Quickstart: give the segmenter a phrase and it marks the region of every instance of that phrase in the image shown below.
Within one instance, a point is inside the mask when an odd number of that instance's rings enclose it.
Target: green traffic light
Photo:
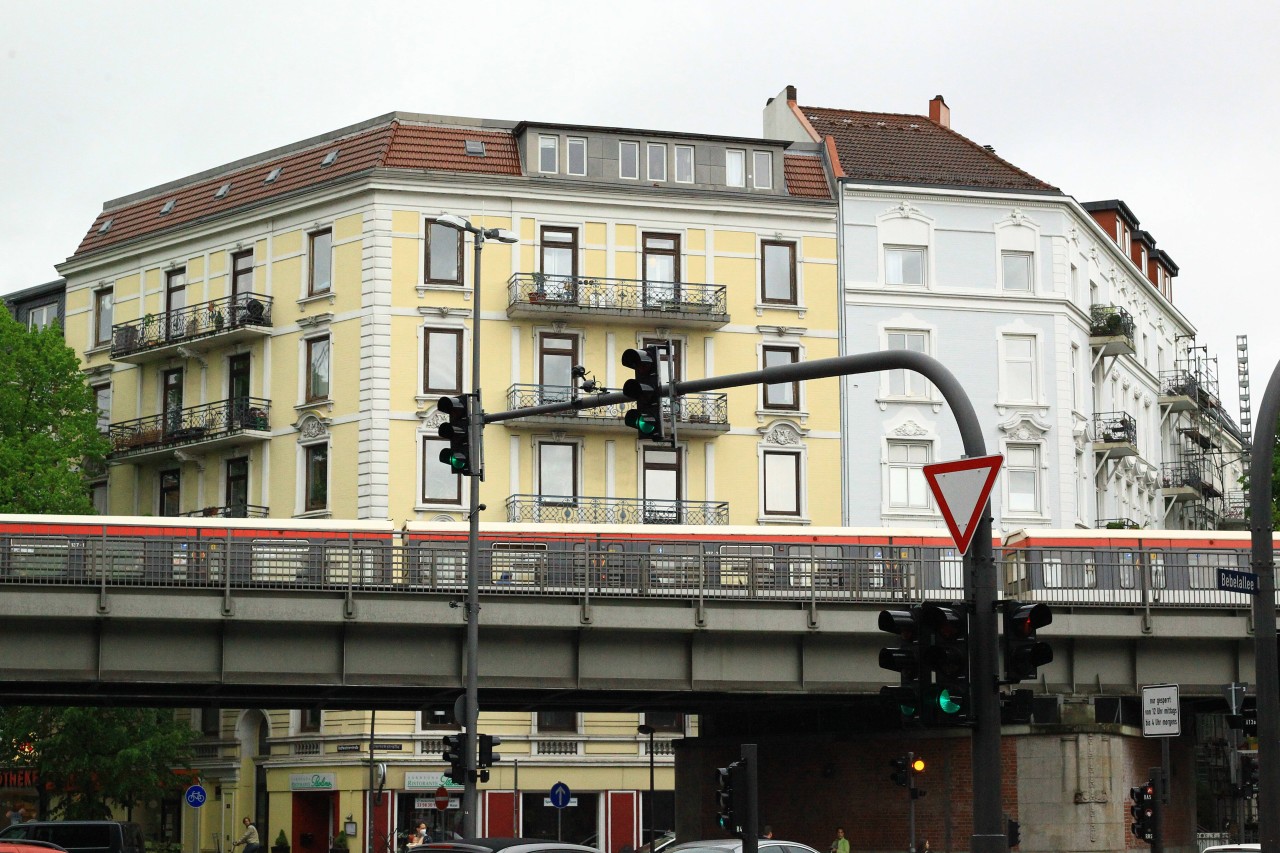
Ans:
[[[942,712],[949,715],[953,715],[961,711],[962,707],[960,703],[955,700],[948,689],[941,689],[937,696],[937,705]]]
[[[917,709],[913,704],[900,704],[899,709],[902,716],[907,718],[914,717]]]
[[[637,420],[636,428],[643,434],[651,434],[655,432],[657,424],[654,420],[642,415]]]

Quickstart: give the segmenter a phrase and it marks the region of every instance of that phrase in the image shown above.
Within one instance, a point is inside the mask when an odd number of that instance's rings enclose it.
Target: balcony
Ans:
[[[1135,354],[1134,338],[1135,326],[1132,316],[1123,308],[1112,305],[1093,305],[1090,309],[1090,344],[1093,349],[1100,350],[1102,355],[1110,355]]]
[[[113,448],[107,458],[112,463],[172,458],[182,451],[190,451],[200,454],[217,449],[260,442],[270,438],[270,400],[246,397],[224,400],[132,420],[110,424],[109,435]]]
[[[1161,382],[1159,400],[1161,406],[1172,412],[1193,411],[1199,408],[1200,400],[1203,393],[1199,383],[1194,375],[1184,370],[1174,370],[1162,373],[1160,378]]]
[[[1096,413],[1093,418],[1093,443],[1095,452],[1104,453],[1111,458],[1119,458],[1139,454],[1136,444],[1137,426],[1135,419],[1129,414],[1122,412]]]
[[[728,503],[684,500],[656,500],[579,496],[517,495],[507,498],[507,521],[515,523],[582,524],[607,524],[724,525],[728,523]]]
[[[269,516],[269,507],[246,504],[234,504],[225,506],[212,506],[184,513],[183,517],[228,518],[265,518]]]
[[[149,314],[141,319],[113,325],[111,358],[117,361],[140,364],[172,357],[182,347],[218,345],[270,334],[272,299],[264,295],[244,293],[158,314]]]
[[[1140,523],[1128,518],[1099,518],[1096,523],[1097,529],[1106,529],[1135,530],[1142,529]]]
[[[1161,469],[1161,486],[1164,496],[1177,502],[1181,501],[1198,500],[1206,496],[1217,496],[1218,492],[1205,478],[1199,465],[1191,463],[1172,463],[1163,465]]]
[[[542,273],[515,273],[508,281],[508,317],[515,318],[562,319],[569,320],[605,316],[636,320],[649,320],[664,326],[715,329],[729,323],[726,289],[723,285],[547,275]]]
[[[571,428],[575,430],[599,432],[633,432],[624,423],[625,414],[632,404],[623,403],[552,414],[537,415],[503,422],[507,428]],[[714,434],[728,432],[727,394],[688,394],[675,399],[674,407],[678,434]],[[577,400],[588,406],[592,398],[569,386],[517,384],[509,387],[507,394],[507,407],[512,410]]]

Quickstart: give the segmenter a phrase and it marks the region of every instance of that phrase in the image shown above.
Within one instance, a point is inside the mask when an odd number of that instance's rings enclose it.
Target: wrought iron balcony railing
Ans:
[[[684,427],[711,426],[728,427],[727,394],[690,394],[676,398],[673,402],[677,423]],[[507,406],[511,410],[572,401],[576,399],[589,403],[590,397],[572,386],[550,385],[516,384],[509,387],[507,394]],[[542,416],[548,418],[572,420],[579,418],[606,419],[616,421],[619,427],[632,403],[621,403]],[[508,421],[507,427],[515,426],[517,421]]]
[[[582,496],[563,496],[515,494],[507,499],[507,521],[512,522],[540,523],[613,524],[646,524],[723,525],[728,523],[728,503],[703,501],[636,499]]]
[[[244,503],[221,506],[212,506],[190,511],[182,514],[186,517],[244,518],[264,518],[270,516],[268,507]]]
[[[728,322],[727,290],[724,285],[599,277],[565,276],[536,273],[515,273],[508,281],[509,313],[536,314],[570,310],[574,313],[607,313],[617,315],[660,316],[693,324],[719,326]]]
[[[1106,443],[1119,443],[1136,445],[1137,433],[1137,426],[1136,421],[1129,413],[1120,412],[1096,413],[1093,418],[1093,433],[1095,442]]]
[[[112,424],[109,433],[113,449],[108,457],[113,460],[154,453],[160,450],[207,443],[246,433],[267,431],[270,427],[270,400],[242,396]]]
[[[248,329],[269,329],[272,325],[272,298],[262,294],[243,293],[157,314],[148,314],[141,319],[113,325],[111,358],[120,359],[168,346],[174,346],[206,338],[233,333]]]
[[[1135,325],[1132,315],[1124,308],[1112,305],[1092,305],[1090,309],[1090,337],[1124,337],[1132,339],[1135,331]]]
[[[1163,489],[1176,489],[1186,487],[1200,491],[1205,485],[1205,480],[1200,465],[1185,463],[1167,463],[1161,467],[1161,481]]]
[[[1128,518],[1099,518],[1096,523],[1097,529],[1113,529],[1134,530],[1141,529],[1141,525],[1137,522]]]

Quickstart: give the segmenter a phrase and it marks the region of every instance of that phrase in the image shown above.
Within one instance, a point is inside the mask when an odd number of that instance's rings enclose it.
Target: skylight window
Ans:
[[[465,140],[465,154],[469,156],[479,156],[483,157],[486,153],[484,141],[478,140]]]
[[[321,164],[321,167],[326,167],[331,165],[336,162],[340,153],[340,149],[334,149],[326,154]]]
[[[113,219],[108,219],[102,223],[98,230],[97,234],[103,234],[107,233],[113,223]]]
[[[215,199],[220,199],[225,197],[229,192],[232,185],[230,181],[220,186],[215,193]]]
[[[264,184],[272,183],[277,180],[281,173],[282,173],[283,167],[276,167],[270,171],[264,180]]]
[[[165,215],[171,212],[174,208],[176,204],[176,199],[171,199],[166,201],[159,212],[159,215]]]

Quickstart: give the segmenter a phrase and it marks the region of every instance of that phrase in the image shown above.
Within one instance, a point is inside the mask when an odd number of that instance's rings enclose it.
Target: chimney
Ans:
[[[942,95],[936,95],[929,103],[929,117],[931,121],[945,128],[950,128],[950,109],[945,103]]]

